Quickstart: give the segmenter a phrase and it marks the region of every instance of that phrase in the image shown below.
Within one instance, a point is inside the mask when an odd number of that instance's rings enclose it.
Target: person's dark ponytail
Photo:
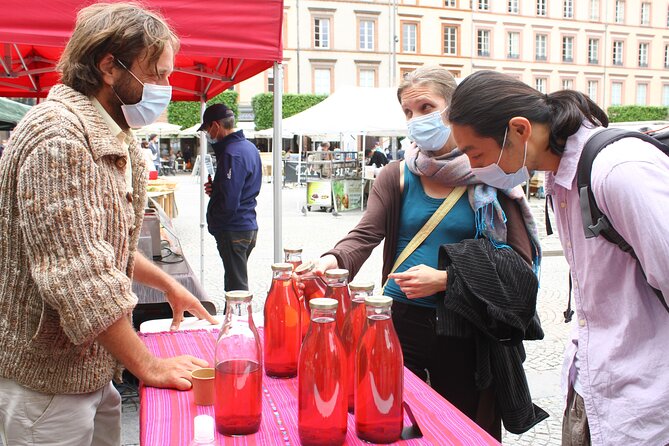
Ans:
[[[480,136],[494,138],[501,145],[505,129],[512,118],[518,116],[524,117],[531,121],[549,125],[551,130],[549,141],[550,150],[559,155],[563,153],[567,138],[577,132],[585,119],[595,126],[608,126],[608,119],[604,111],[585,95],[574,90],[563,90],[546,95],[516,79],[504,74],[492,71],[479,71],[465,78],[455,90],[449,109],[449,121],[454,124],[470,126]]]
[[[598,107],[589,97],[582,93],[572,90],[560,90],[546,96],[546,102],[551,111],[550,128],[551,128],[550,141],[550,146],[552,151],[559,154],[563,152],[566,141],[568,137],[576,133],[586,119],[594,126],[602,126],[607,127],[609,122],[608,118],[603,110]]]

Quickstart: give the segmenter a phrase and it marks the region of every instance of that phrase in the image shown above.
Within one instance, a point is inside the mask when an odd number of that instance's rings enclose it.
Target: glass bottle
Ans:
[[[348,270],[344,269],[332,269],[325,272],[327,287],[325,297],[337,300],[339,304],[337,311],[336,320],[339,333],[342,332],[344,320],[351,307],[351,299],[348,284]]]
[[[353,413],[354,407],[354,377],[356,353],[360,338],[366,322],[366,315],[365,298],[372,295],[374,288],[374,282],[361,282],[357,283],[351,283],[349,287],[351,294],[352,307],[345,318],[341,334],[342,341],[347,352],[348,380],[348,411]]]
[[[302,264],[302,248],[284,248],[284,262],[293,264],[293,270]]]
[[[301,337],[303,341],[309,326],[310,316],[307,302],[302,289],[297,284],[297,279],[293,276],[293,286],[300,302],[301,310]],[[302,248],[284,248],[284,261],[293,265],[293,271],[302,264]]]
[[[346,355],[337,330],[335,317],[338,304],[336,300],[327,298],[317,298],[310,301],[311,317],[311,324],[300,353],[298,380],[298,432],[302,445],[341,445],[345,441],[347,426],[347,382]]]
[[[273,273],[272,283],[264,307],[264,363],[265,373],[269,376],[287,378],[296,376],[297,370],[299,351],[302,339],[300,318],[301,314],[300,303],[295,292],[292,281],[292,265],[288,263],[276,263],[271,266]]]
[[[392,322],[391,313],[392,298],[384,296],[374,296],[365,298],[367,325],[361,338],[356,357],[355,388],[355,416],[356,434],[360,439],[374,443],[392,443],[400,438],[403,425],[403,356],[400,344]]]
[[[305,263],[304,263],[295,269],[295,273],[300,279],[300,280],[304,285],[304,296],[308,303],[311,299],[324,297],[327,289],[327,286],[324,280],[313,272],[315,266],[314,262],[310,261]]]
[[[215,418],[217,431],[224,435],[243,435],[255,433],[259,430],[261,419],[262,385],[262,357],[260,340],[252,316],[251,304],[252,294],[248,291],[231,291],[226,293],[226,310],[224,323],[217,342],[215,354],[216,369],[215,376]]]

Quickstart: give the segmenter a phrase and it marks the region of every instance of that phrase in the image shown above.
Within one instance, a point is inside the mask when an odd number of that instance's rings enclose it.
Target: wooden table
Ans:
[[[453,445],[481,446],[500,444],[407,369],[405,369],[404,398],[411,408],[423,433],[424,438],[401,441],[394,444],[409,446],[426,445],[442,446]],[[188,445],[193,435],[193,419],[196,415],[205,414],[214,416],[214,406],[195,406],[191,390],[185,392],[147,387],[140,384],[140,444],[144,446]],[[263,375],[263,395],[261,428],[256,434],[238,437],[227,437],[216,433],[217,444],[234,445],[278,445],[287,446],[300,444],[297,429],[297,378],[287,379],[273,379]],[[189,354],[207,360],[213,367],[215,342],[218,335],[218,331],[192,331],[139,334],[151,353],[161,357]],[[356,437],[353,416],[349,415],[346,445],[368,445]],[[405,416],[405,426],[409,422]]]

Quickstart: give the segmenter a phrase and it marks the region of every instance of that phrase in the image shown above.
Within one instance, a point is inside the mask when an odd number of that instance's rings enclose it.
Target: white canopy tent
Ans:
[[[344,134],[378,136],[406,136],[406,122],[397,98],[397,89],[390,88],[342,87],[323,101],[304,111],[282,121],[283,135],[304,135],[308,136],[319,135],[339,135]],[[255,132],[256,137],[272,138],[273,134],[273,128]]]
[[[143,127],[134,131],[135,135],[145,137],[154,134],[158,135],[160,138],[165,137],[169,137],[176,136],[180,133],[181,126],[164,122],[156,122],[149,125]]]

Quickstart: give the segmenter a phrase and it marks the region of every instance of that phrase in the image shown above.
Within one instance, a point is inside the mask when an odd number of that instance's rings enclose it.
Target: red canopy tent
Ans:
[[[161,13],[173,27],[181,40],[181,47],[175,62],[175,70],[170,79],[173,90],[173,100],[201,101],[203,108],[205,101],[231,86],[274,66],[275,76],[279,85],[281,76],[283,0],[143,0],[142,4]],[[17,97],[45,97],[50,87],[60,81],[55,66],[74,26],[78,9],[96,2],[90,0],[2,0],[3,15],[0,21],[0,96]],[[274,158],[274,257],[277,262],[281,255],[281,238],[280,151],[276,151]],[[275,128],[281,136],[281,90],[275,96]],[[201,251],[204,243],[204,192],[201,194]],[[204,156],[201,156],[201,183],[205,180]],[[206,141],[201,137],[201,155],[206,154]],[[203,255],[201,255],[200,271],[203,278]]]
[[[241,1],[235,0],[148,0],[143,2],[147,7],[159,11],[166,17],[181,39],[181,48],[175,63],[176,70],[170,80],[174,89],[173,100],[198,100],[211,98],[232,85],[249,78],[282,60],[281,33],[283,10],[283,0]],[[72,31],[78,9],[95,2],[76,0],[3,0],[3,16],[0,22],[0,96],[23,97],[45,97],[50,87],[59,81],[55,65]]]

